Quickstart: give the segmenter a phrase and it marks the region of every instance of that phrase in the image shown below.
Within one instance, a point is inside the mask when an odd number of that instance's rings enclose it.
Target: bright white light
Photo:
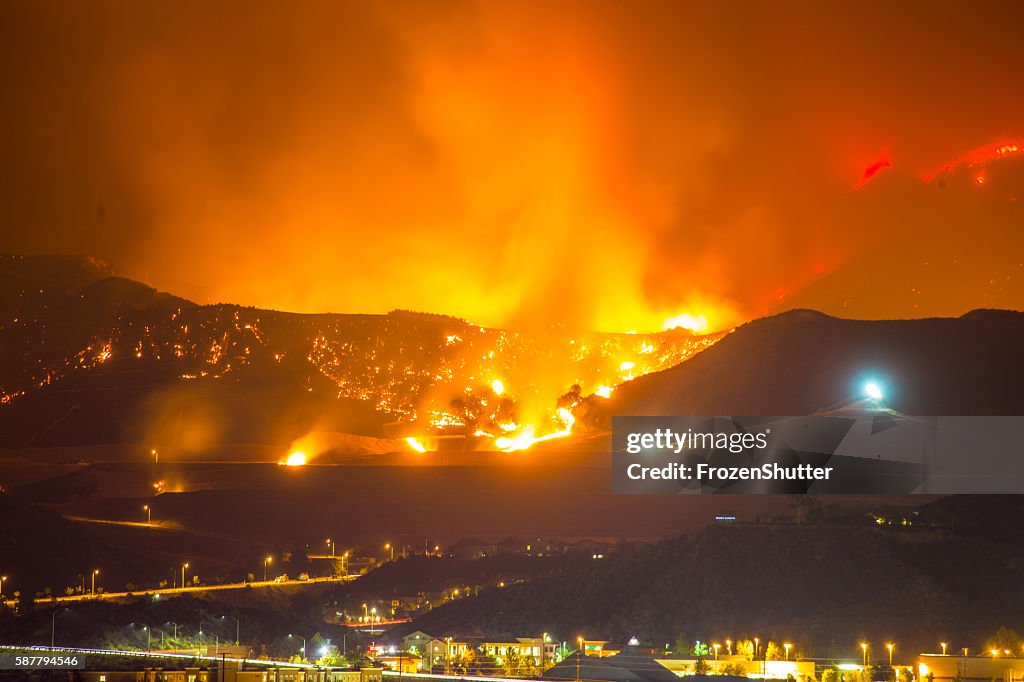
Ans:
[[[320,654],[322,658],[328,655],[329,651],[329,647],[327,646],[322,646],[320,650]]]
[[[305,453],[300,451],[296,451],[289,454],[287,458],[282,463],[287,466],[304,466],[307,462],[307,457]]]
[[[881,401],[884,396],[881,387],[876,382],[870,381],[864,385],[864,393],[869,400],[877,401]]]

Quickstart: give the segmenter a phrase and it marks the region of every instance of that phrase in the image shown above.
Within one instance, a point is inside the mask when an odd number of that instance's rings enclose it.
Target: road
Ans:
[[[241,589],[247,588],[292,587],[314,584],[331,583],[346,583],[356,580],[359,576],[353,575],[336,577],[318,577],[305,580],[288,580],[279,582],[275,580],[259,581],[236,583],[155,589],[141,589],[131,592],[100,592],[96,594],[88,594],[64,595],[34,599],[33,603],[42,604],[54,602],[60,603],[99,600],[107,601],[140,596],[173,596],[181,594]],[[15,606],[15,600],[5,600],[5,604],[9,606]]]

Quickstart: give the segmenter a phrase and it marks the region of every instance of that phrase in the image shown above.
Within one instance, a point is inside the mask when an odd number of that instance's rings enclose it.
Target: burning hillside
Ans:
[[[166,382],[183,385],[238,381],[277,372],[300,384],[305,391],[368,404],[393,423],[391,431],[407,435],[411,449],[429,449],[417,437],[452,435],[476,437],[487,447],[508,450],[524,449],[537,441],[568,435],[579,415],[573,413],[586,395],[609,396],[617,385],[647,373],[671,367],[714,343],[721,335],[697,335],[680,328],[653,334],[578,333],[559,327],[532,333],[483,328],[453,317],[395,311],[387,315],[299,315],[225,305],[197,306],[175,298],[176,305],[151,305],[149,301],[120,301],[107,297],[100,315],[84,292],[97,286],[95,282],[83,290],[48,291],[46,285],[9,292],[7,315],[0,332],[21,348],[20,364],[6,367],[2,388],[3,404],[42,392],[63,390],[69,379],[97,373],[115,382],[142,372],[162,371]],[[18,261],[7,260],[5,270],[18,270]],[[86,318],[79,311],[88,304],[92,309]],[[17,279],[8,272],[4,279],[10,284]],[[69,329],[71,319],[85,320]]]

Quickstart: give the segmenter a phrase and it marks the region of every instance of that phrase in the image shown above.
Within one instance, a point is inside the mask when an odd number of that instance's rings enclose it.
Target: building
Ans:
[[[479,559],[497,555],[497,544],[493,542],[488,542],[475,539],[462,539],[457,542],[445,550],[446,555],[451,558],[464,559]]]
[[[402,637],[399,641],[400,650],[427,657],[434,653],[438,653],[443,657],[445,644],[444,640],[419,630]]]
[[[390,671],[408,674],[423,672],[424,664],[423,658],[415,655],[400,652],[395,654],[388,654],[376,657],[375,662],[383,668]]]
[[[596,656],[582,655],[578,650],[543,673],[542,680],[563,680],[599,682],[678,682],[678,677],[663,666],[651,656],[640,652],[636,646],[626,646],[618,656]]]
[[[589,539],[584,539],[566,546],[566,552],[572,554],[581,554],[596,559],[603,558],[609,554],[610,546],[606,543],[596,541]]]
[[[507,656],[509,651],[514,651],[521,659],[532,658],[535,663],[539,665],[542,661],[549,662],[553,660],[556,644],[549,642],[545,643],[541,637],[531,638],[524,638],[521,637],[506,641],[483,641],[479,648],[484,655],[494,656],[500,664],[503,657]]]
[[[1007,682],[1024,682],[1024,658],[1007,655],[994,655],[990,653],[982,656],[970,656],[934,654],[920,654],[917,663],[919,678],[923,680],[929,677],[936,682],[942,682],[959,678],[965,682],[972,680],[988,682],[993,680]]]
[[[815,680],[815,665],[813,661],[779,660],[751,660],[742,655],[722,655],[717,658],[710,656],[703,659],[708,667],[708,674],[715,675],[717,681],[724,671],[738,673],[741,669],[743,677],[759,679],[788,679],[790,676],[798,680]],[[656,661],[677,676],[695,675],[698,658],[658,657]]]

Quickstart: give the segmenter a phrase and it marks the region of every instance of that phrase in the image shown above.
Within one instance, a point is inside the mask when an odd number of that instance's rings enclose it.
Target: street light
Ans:
[[[754,640],[754,653],[753,657],[755,661],[757,659],[759,644],[759,639],[758,637],[754,637],[753,642]]]
[[[788,661],[789,659],[789,653],[792,646],[792,644],[790,643],[785,643],[783,644],[785,651],[785,660]]]
[[[384,547],[386,551],[390,551],[390,560],[393,561],[394,559],[394,548],[392,544],[390,543],[385,543]]]
[[[731,639],[726,639],[727,655],[732,655],[732,653],[731,649],[732,643]]]
[[[714,653],[716,662],[718,661],[720,645],[721,644],[715,643],[713,645]]]
[[[892,664],[894,645],[893,643],[887,643],[886,646],[888,650],[889,656],[889,665],[891,668]]]
[[[295,635],[294,637],[297,637],[302,640],[302,645],[301,649],[302,657],[305,658],[306,646],[306,639],[301,636]],[[289,634],[288,637],[293,638],[293,634]]]
[[[183,590],[185,587],[185,570],[190,567],[188,562],[182,564],[181,571],[181,586]]]
[[[865,642],[861,642],[860,645],[862,652],[863,666],[866,667],[867,665],[867,656],[868,644]]]
[[[326,543],[331,549],[331,553],[330,555],[333,559],[335,556],[335,545],[334,541],[330,538],[326,539]]]
[[[152,511],[149,505],[148,504],[143,506],[143,510],[146,512],[147,516],[147,525],[151,525],[151,511]]]
[[[7,576],[0,576],[0,604],[4,603],[3,596],[3,583],[7,580]]]
[[[271,556],[267,556],[264,560],[264,582],[267,582],[267,571],[268,565],[272,562],[272,558]]]
[[[940,642],[940,645],[942,649],[942,655],[945,656],[947,651],[947,642]]]
[[[146,631],[147,635],[147,651],[151,650],[151,632],[148,626],[143,626],[143,629]]]
[[[240,621],[238,617],[232,616],[236,621],[236,634],[235,645],[237,646],[239,643]],[[219,618],[225,619],[228,617],[223,615]]]
[[[577,654],[576,659],[576,678],[575,676],[576,682],[580,682],[580,669],[581,661],[583,654],[584,640],[582,636],[578,636],[577,640],[578,646]]]
[[[95,596],[95,583],[96,577],[99,573],[99,569],[94,569],[91,576],[91,594]]]

